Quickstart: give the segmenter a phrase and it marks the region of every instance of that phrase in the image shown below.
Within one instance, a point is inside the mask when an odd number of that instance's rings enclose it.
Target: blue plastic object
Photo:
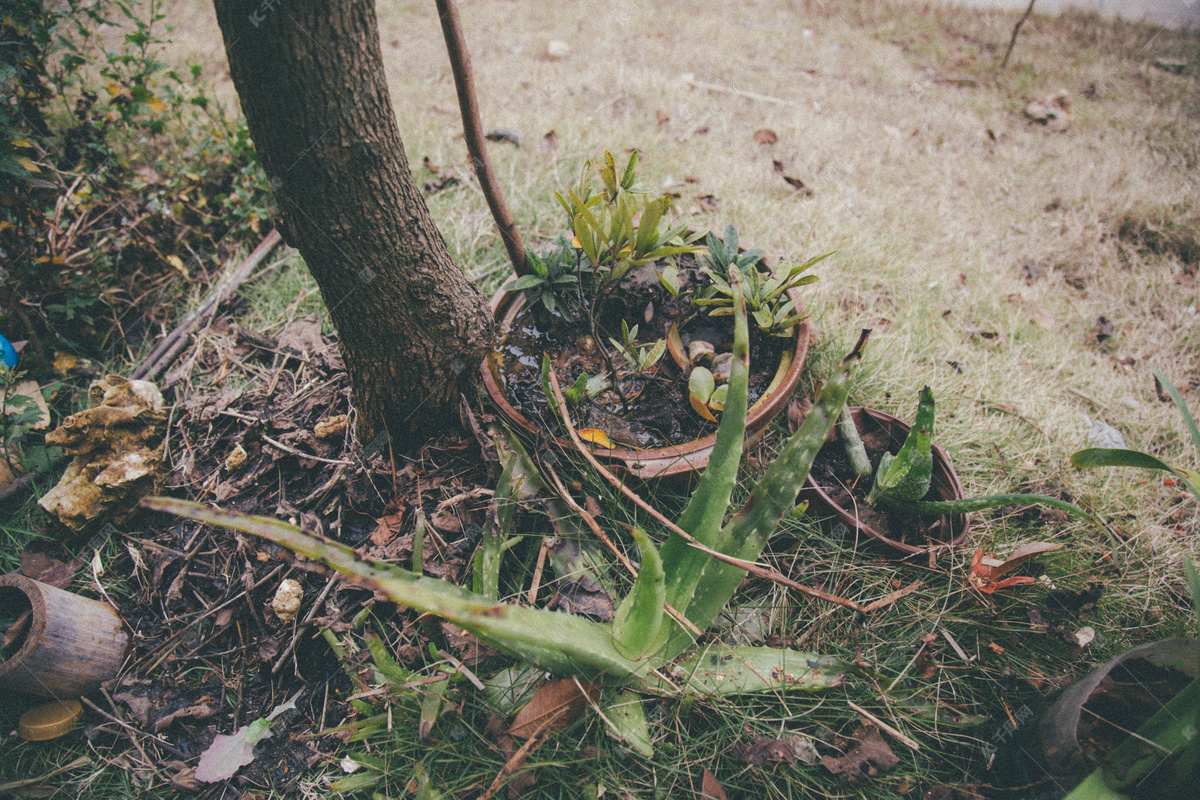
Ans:
[[[0,360],[6,366],[10,368],[15,367],[18,362],[18,355],[10,341],[2,335],[0,335]]]

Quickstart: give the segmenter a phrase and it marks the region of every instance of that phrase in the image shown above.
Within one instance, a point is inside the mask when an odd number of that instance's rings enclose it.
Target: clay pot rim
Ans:
[[[701,471],[707,464],[716,440],[715,432],[679,445],[642,450],[593,448],[597,457],[612,463],[641,478],[661,477]],[[776,368],[773,390],[763,394],[746,415],[746,437],[748,442],[761,433],[784,408],[791,398],[800,377],[815,330],[808,318],[798,323],[794,349],[786,351]],[[481,364],[481,372],[484,385],[492,401],[506,418],[531,435],[545,435],[543,431],[518,412],[505,396],[498,379],[497,349],[493,348]],[[503,330],[504,323],[512,318],[524,304],[524,292],[507,292],[501,289],[493,297],[490,304],[493,317]],[[563,450],[572,452],[576,449],[570,441],[557,437],[550,437],[551,444]],[[803,298],[796,289],[788,292],[800,314],[806,310]],[[778,373],[789,352],[792,359],[781,379]],[[773,269],[772,261],[764,257],[760,262]],[[743,244],[738,251],[748,249]]]
[[[920,546],[894,540],[861,521],[846,509],[836,503],[814,479],[810,470],[805,482],[804,492],[823,506],[842,522],[880,542],[900,551],[908,557],[945,549],[955,549],[966,543],[969,535],[970,515],[965,513],[941,515],[948,530],[957,532],[952,540],[928,546]],[[946,499],[961,499],[965,497],[961,483],[945,450],[936,442],[932,445],[934,464],[934,477],[935,487],[939,482],[939,474],[945,487],[953,497]],[[857,419],[866,414],[885,426],[899,426],[905,434],[912,428],[911,424],[885,412],[870,407],[848,406],[844,409]],[[826,444],[833,440],[832,433]]]

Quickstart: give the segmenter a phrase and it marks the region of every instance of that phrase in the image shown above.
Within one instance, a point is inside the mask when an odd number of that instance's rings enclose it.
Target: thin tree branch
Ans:
[[[491,167],[483,135],[470,60],[454,0],[435,0],[452,68],[468,152],[491,212],[517,276],[528,274],[524,247]]]
[[[1012,33],[1011,38],[1004,56],[1000,65],[1001,69],[1005,69],[1010,56],[1014,48],[1020,28],[1026,20],[1031,14],[1036,0],[1031,0],[1024,13],[1015,24]]]

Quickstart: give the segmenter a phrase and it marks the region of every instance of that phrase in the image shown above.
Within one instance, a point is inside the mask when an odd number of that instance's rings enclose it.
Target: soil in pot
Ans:
[[[597,321],[602,342],[595,342],[587,315],[578,311],[550,315],[540,304],[526,304],[517,315],[500,348],[500,373],[504,395],[525,418],[550,429],[555,421],[546,403],[540,378],[542,355],[548,355],[561,386],[570,386],[582,373],[592,376],[609,371],[599,347],[606,348],[619,375],[628,407],[612,388],[573,409],[573,422],[577,428],[602,430],[616,446],[640,450],[680,445],[716,432],[716,423],[703,419],[689,404],[687,377],[668,353],[643,374],[638,374],[608,340],[621,341],[621,323],[639,327],[638,342],[645,345],[665,336],[672,322],[676,323],[685,348],[696,338],[711,342],[719,353],[732,351],[733,317],[711,317],[685,299],[673,298],[662,286],[653,264],[631,270],[617,290],[609,293]],[[768,336],[751,326],[749,401],[751,405],[769,388],[783,354],[796,339]],[[694,286],[704,279],[691,255],[678,256],[681,284]]]
[[[855,473],[835,428],[832,436],[816,455],[809,478],[839,507],[854,515],[862,527],[873,529],[894,542],[915,552],[934,544],[951,542],[955,535],[950,531],[951,519],[945,515],[916,515],[893,511],[866,503],[866,497],[873,484],[873,476],[860,477]],[[855,415],[860,435],[872,465],[877,465],[884,452],[898,453],[907,430],[889,429],[873,416],[865,414]],[[923,499],[933,501],[946,499],[939,492],[935,474],[935,481]]]

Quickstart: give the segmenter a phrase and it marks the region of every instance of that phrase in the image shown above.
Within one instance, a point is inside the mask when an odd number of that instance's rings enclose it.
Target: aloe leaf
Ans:
[[[602,709],[603,716],[613,737],[627,744],[648,760],[653,757],[653,751],[646,714],[641,697],[634,693],[626,691],[615,695]]]
[[[322,562],[370,589],[380,591],[393,601],[423,613],[433,614],[457,625],[504,653],[533,663],[547,671],[576,675],[590,680],[606,674],[620,680],[643,680],[650,665],[625,658],[613,645],[610,626],[562,613],[497,603],[442,580],[417,575],[395,566],[367,563],[345,544],[305,533],[301,529],[272,518],[243,515],[176,499],[159,497],[143,500],[145,507],[264,538],[300,554]]]
[[[843,363],[842,370],[826,383],[804,421],[757,483],[745,505],[724,527],[710,546],[722,553],[748,561],[756,560],[767,542],[777,529],[780,518],[791,509],[815,458],[843,409],[851,376],[861,357],[865,337]],[[688,619],[703,631],[731,599],[747,572],[741,568],[710,558],[702,580],[694,590],[685,612]],[[681,632],[674,635],[661,655],[669,659],[682,652],[691,641]],[[672,602],[677,610],[682,607]]]
[[[497,519],[495,524],[487,524],[474,556],[473,585],[475,593],[491,600],[497,600],[499,596],[499,575],[505,544],[508,537],[517,502],[513,499],[514,489],[514,466],[517,462],[516,457],[508,459],[495,489],[494,500],[497,505]]]
[[[693,658],[680,663],[672,671],[672,677],[680,683],[684,691],[710,696],[722,696],[791,690],[821,690],[841,685],[850,666],[836,658],[788,649],[761,647],[733,647],[714,645]]]
[[[421,699],[418,729],[418,740],[423,741],[427,738],[438,718],[444,702],[444,696],[449,685],[449,680],[448,678],[425,686],[425,695]]]
[[[662,624],[664,603],[666,598],[663,565],[658,552],[653,543],[642,529],[635,527],[631,532],[641,552],[641,561],[634,585],[616,611],[613,621],[613,638],[616,649],[630,659],[640,659],[656,649]]]
[[[932,391],[927,385],[920,392],[916,418],[903,444],[886,470],[877,470],[875,483],[867,498],[867,502],[872,504],[882,499],[898,501],[918,501],[927,494],[931,483],[933,462],[932,453],[932,440],[934,429],[935,406]]]
[[[1071,463],[1078,468],[1106,467],[1107,466],[1128,467],[1166,471],[1173,474],[1182,481],[1191,492],[1200,498],[1200,490],[1197,486],[1194,473],[1174,467],[1149,454],[1140,451],[1116,448],[1088,448],[1071,454]]]
[[[930,515],[971,513],[1005,505],[1024,504],[1039,504],[1065,511],[1086,520],[1097,527],[1104,528],[1103,523],[1087,511],[1067,501],[1036,494],[1013,493],[945,501],[908,501],[882,496],[878,499],[881,505],[910,514]]]
[[[1200,455],[1200,429],[1191,414],[1186,403],[1173,383],[1162,373],[1157,368],[1151,367],[1152,373],[1166,390],[1179,411],[1183,417],[1185,423],[1188,428],[1194,445]]]
[[[1153,456],[1143,452],[1134,450],[1117,448],[1088,448],[1073,453],[1070,459],[1073,465],[1078,468],[1105,467],[1109,466],[1130,467],[1165,471],[1174,473],[1175,469],[1170,465]]]
[[[367,634],[364,638],[378,673],[385,679],[396,686],[402,686],[411,678],[411,674],[397,663],[388,651],[381,638],[375,634]]]
[[[483,698],[489,708],[504,717],[512,716],[529,701],[544,678],[544,673],[528,663],[507,667],[484,681]]]
[[[734,283],[735,328],[732,367],[722,416],[712,454],[693,494],[678,521],[679,527],[703,544],[711,546],[716,540],[734,488],[744,442],[749,362],[748,327],[740,283]],[[695,623],[687,609],[698,586],[706,580],[705,573],[713,561],[710,556],[695,548],[681,536],[671,532],[661,551],[666,578],[667,601]],[[669,633],[668,659],[690,646],[692,635],[673,620],[663,622]]]
[[[838,422],[839,431],[847,456],[857,476],[869,476],[872,472],[872,466],[852,415],[844,408]]]

